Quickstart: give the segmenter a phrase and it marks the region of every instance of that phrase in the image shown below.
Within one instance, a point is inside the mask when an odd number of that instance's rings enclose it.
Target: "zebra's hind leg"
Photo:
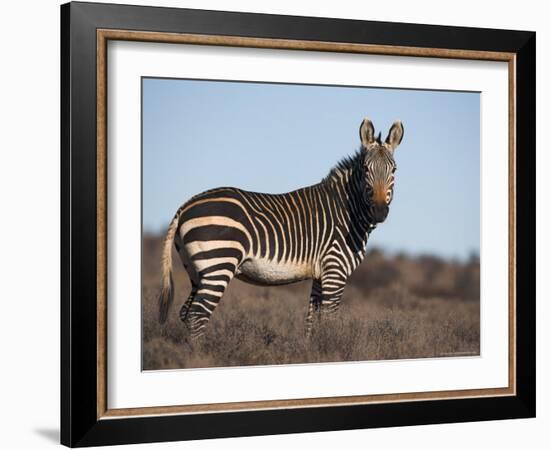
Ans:
[[[186,301],[182,306],[180,310],[179,316],[182,321],[185,321],[191,304],[197,292],[199,279],[199,276],[195,268],[184,249],[183,244],[179,235],[176,235],[175,240],[175,245],[181,260],[182,264],[188,275],[191,283],[191,291]]]
[[[318,320],[321,306],[322,294],[321,288],[321,284],[319,280],[313,280],[311,293],[310,297],[308,310],[306,318],[306,327],[305,332],[307,338],[310,338],[313,326],[314,321]]]
[[[213,312],[224,294],[227,286],[234,275],[225,270],[223,275],[207,275],[202,277],[198,283],[196,291],[190,300],[188,298],[189,305],[182,320],[188,325],[190,333],[192,339],[196,339],[203,335]]]
[[[182,321],[185,322],[191,304],[197,292],[198,288],[197,284],[196,283],[192,281],[192,286],[191,291],[187,299],[180,309],[180,313],[179,316]]]

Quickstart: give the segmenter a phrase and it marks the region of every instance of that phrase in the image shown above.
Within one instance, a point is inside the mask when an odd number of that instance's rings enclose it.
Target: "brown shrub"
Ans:
[[[178,318],[178,313],[189,292],[190,286],[178,258],[174,258],[175,301],[165,325],[158,324],[157,298],[159,291],[160,237],[145,237],[143,247],[144,265],[142,298],[143,366],[144,370],[199,367],[216,367],[415,358],[479,354],[479,261],[471,260],[467,263],[449,262],[433,257],[412,258],[405,255],[390,257],[379,251],[371,253],[348,282],[339,314],[316,324],[310,340],[305,338],[304,329],[311,282],[275,287],[259,287],[233,280],[214,314],[205,335],[199,341],[189,342],[186,328]]]

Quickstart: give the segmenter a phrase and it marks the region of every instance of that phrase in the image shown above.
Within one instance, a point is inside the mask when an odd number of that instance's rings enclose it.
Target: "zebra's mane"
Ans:
[[[327,176],[323,178],[322,182],[328,182],[337,180],[341,178],[343,174],[348,174],[352,172],[356,169],[361,169],[363,162],[363,153],[362,149],[358,149],[353,155],[342,158],[329,172]]]

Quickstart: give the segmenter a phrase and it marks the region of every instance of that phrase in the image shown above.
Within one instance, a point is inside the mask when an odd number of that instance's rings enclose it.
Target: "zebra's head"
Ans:
[[[376,223],[383,222],[387,217],[389,210],[389,206],[392,200],[396,167],[397,167],[394,159],[394,151],[401,142],[403,137],[404,131],[403,124],[399,121],[394,122],[388,133],[386,140],[382,143],[380,132],[376,138],[373,123],[368,119],[364,119],[360,127],[360,135],[363,157],[363,164],[367,199],[372,217]]]

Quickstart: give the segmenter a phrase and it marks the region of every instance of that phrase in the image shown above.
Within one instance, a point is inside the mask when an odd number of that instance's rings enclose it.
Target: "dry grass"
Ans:
[[[207,332],[198,342],[188,341],[185,327],[178,318],[179,309],[189,294],[189,283],[178,259],[174,258],[176,296],[167,322],[162,327],[158,322],[157,298],[159,289],[159,270],[160,242],[158,238],[149,237],[144,240],[143,312],[143,366],[144,370],[201,367],[214,367],[415,358],[479,354],[479,263],[474,259],[466,264],[447,262],[432,257],[414,258],[399,256],[390,258],[377,251],[371,252],[347,285],[339,315],[316,325],[310,340],[304,337],[304,327],[311,282],[279,287],[255,287],[234,279],[214,314]]]

